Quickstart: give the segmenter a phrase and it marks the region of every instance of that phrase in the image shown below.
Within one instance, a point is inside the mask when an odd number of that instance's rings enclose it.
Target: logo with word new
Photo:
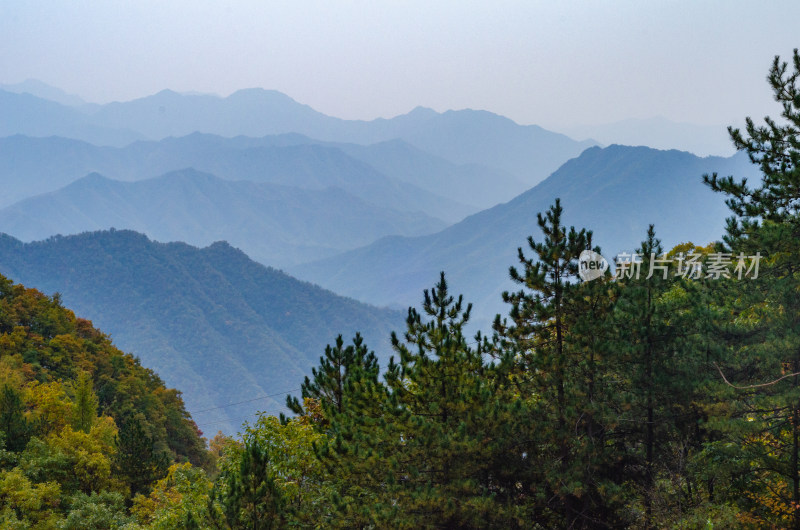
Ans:
[[[602,277],[609,268],[609,262],[600,254],[591,250],[583,250],[579,257],[579,275],[582,280],[586,282]]]

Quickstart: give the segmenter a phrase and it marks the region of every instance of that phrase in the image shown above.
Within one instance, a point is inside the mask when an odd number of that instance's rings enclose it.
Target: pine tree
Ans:
[[[727,203],[733,214],[727,223],[726,251],[737,254],[762,256],[758,280],[741,282],[734,296],[729,297],[730,310],[736,319],[720,330],[718,336],[727,340],[731,347],[722,375],[728,374],[726,383],[732,396],[742,456],[760,471],[751,475],[751,491],[743,492],[743,504],[754,495],[772,496],[782,508],[772,510],[772,516],[764,513],[764,502],[751,503],[750,508],[775,524],[790,524],[800,530],[800,377],[787,375],[800,373],[800,267],[800,152],[800,54],[794,49],[791,73],[788,64],[775,57],[768,77],[775,99],[781,106],[782,123],[766,117],[764,126],[758,126],[747,117],[745,132],[729,127],[729,132],[736,148],[747,153],[751,161],[760,167],[762,175],[760,186],[751,188],[745,180],[735,182],[733,177],[704,176],[705,182],[714,190],[728,195]]]
[[[577,233],[573,227],[567,232],[561,222],[562,208],[557,198],[555,203],[545,215],[537,214],[538,224],[544,235],[544,242],[536,243],[531,236],[527,240],[537,259],[526,258],[521,248],[518,249],[518,257],[523,269],[522,274],[514,267],[510,268],[510,278],[529,291],[521,290],[514,293],[503,292],[503,300],[512,306],[510,312],[513,328],[499,323],[499,315],[496,320],[496,328],[504,336],[513,339],[520,351],[536,352],[528,359],[536,365],[528,369],[546,374],[555,393],[553,401],[555,418],[562,437],[567,433],[566,417],[567,411],[565,380],[567,362],[565,348],[568,295],[578,274],[578,257],[583,250],[590,246],[590,235],[584,229]],[[562,453],[562,459],[567,460],[569,455]]]
[[[619,410],[617,436],[625,445],[626,474],[637,487],[638,491],[631,504],[643,506],[643,518],[635,522],[645,528],[655,528],[655,521],[667,518],[677,497],[684,504],[692,503],[692,477],[687,476],[686,462],[690,458],[689,449],[696,450],[701,442],[700,413],[695,404],[702,399],[700,388],[709,366],[703,366],[702,325],[707,319],[702,310],[701,280],[685,280],[677,267],[685,267],[685,255],[665,256],[651,224],[637,254],[641,257],[639,278],[618,278],[616,285],[618,293],[613,316],[618,369],[617,373],[625,382],[618,387],[615,409]],[[686,488],[664,489],[657,484],[670,484],[660,478],[682,476]],[[658,267],[667,267],[666,276]]]
[[[20,393],[6,383],[0,392],[0,433],[4,434],[5,442],[5,446],[9,451],[16,452],[22,451],[26,446],[32,434],[32,427],[24,415],[24,406]]]
[[[285,527],[286,500],[276,483],[266,448],[253,440],[245,443],[235,467],[224,471],[212,491],[209,502],[209,514],[214,527],[220,529],[228,529],[245,528],[255,530],[268,530]]]
[[[568,359],[567,386],[573,426],[570,451],[573,463],[569,473],[578,486],[578,501],[575,505],[578,515],[574,526],[605,527],[620,527],[626,524],[624,504],[629,493],[625,473],[626,455],[620,443],[620,420],[623,406],[620,401],[626,367],[620,356],[619,344],[615,338],[619,328],[613,318],[619,297],[619,290],[609,275],[587,282],[575,283],[567,294],[568,305],[565,322],[567,331],[564,344]]]
[[[598,402],[601,350],[589,339],[596,323],[590,322],[608,310],[608,295],[603,290],[604,279],[590,286],[578,283],[578,260],[582,250],[591,249],[591,232],[565,228],[561,221],[563,210],[558,199],[545,215],[538,214],[537,220],[544,237],[541,243],[529,236],[528,243],[535,256],[528,259],[520,247],[518,257],[522,270],[510,267],[510,278],[523,287],[519,292],[503,293],[504,302],[511,304],[509,321],[496,317],[494,326],[503,346],[516,353],[520,393],[532,403],[535,417],[529,439],[533,441],[527,451],[538,458],[541,469],[536,480],[544,490],[541,495],[548,499],[544,507],[548,524],[573,528],[615,523],[616,517],[613,510],[604,507],[599,495],[602,472],[596,466],[603,463],[604,433],[601,413],[593,406]],[[585,334],[582,339],[574,330],[581,327]],[[597,448],[598,453],[585,452],[585,448]]]
[[[304,400],[309,398],[316,400],[327,414],[338,414],[343,411],[346,399],[345,393],[347,384],[357,370],[362,372],[358,375],[377,379],[379,369],[377,359],[374,352],[368,350],[360,334],[356,333],[352,344],[345,347],[342,335],[338,336],[333,347],[327,345],[324,356],[320,357],[320,365],[316,368],[312,368],[312,379],[306,377],[301,386],[301,396]],[[287,407],[298,415],[306,412],[303,406],[295,396],[287,396]]]
[[[93,389],[93,381],[90,375],[86,372],[81,372],[74,386],[74,398],[73,427],[78,430],[88,433],[91,429],[93,423],[97,416],[98,399]]]
[[[147,494],[152,483],[166,475],[170,460],[167,454],[156,450],[153,438],[146,433],[140,419],[133,417],[121,424],[116,440],[117,450],[115,457],[116,471],[125,478],[130,487],[132,497],[139,493]]]
[[[337,436],[320,456],[336,469],[345,469],[344,474],[373,496],[360,498],[364,509],[361,514],[347,513],[347,507],[342,505],[352,527],[358,522],[382,527],[447,528],[523,527],[530,523],[519,500],[523,487],[509,471],[525,456],[517,444],[521,414],[515,414],[508,381],[497,374],[497,368],[484,362],[485,342],[478,334],[474,348],[463,334],[472,307],[451,296],[443,273],[436,287],[424,293],[423,312],[409,308],[406,331],[402,340],[394,333],[391,340],[399,358],[391,361],[384,375],[385,382],[363,387],[364,397],[354,402],[360,405],[332,418],[332,430]],[[342,494],[342,498],[353,493],[352,483]]]

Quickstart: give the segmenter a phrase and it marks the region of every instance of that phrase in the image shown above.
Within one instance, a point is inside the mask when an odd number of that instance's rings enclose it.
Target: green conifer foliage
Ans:
[[[73,427],[78,430],[88,433],[91,429],[93,423],[97,415],[98,403],[98,399],[93,390],[93,381],[90,375],[86,372],[81,372],[74,386],[74,400]]]
[[[710,188],[728,195],[727,203],[734,216],[728,219],[725,250],[731,254],[762,255],[758,279],[740,283],[725,301],[731,318],[717,329],[717,337],[729,346],[721,363],[720,373],[727,379],[719,394],[729,402],[733,420],[719,426],[726,437],[736,439],[736,451],[729,450],[720,442],[708,448],[715,454],[724,454],[727,461],[740,463],[731,472],[737,475],[743,469],[755,469],[746,482],[739,485],[737,502],[760,522],[800,529],[800,376],[800,372],[800,199],[800,56],[795,48],[791,65],[775,57],[767,79],[781,108],[780,120],[765,118],[765,125],[757,126],[751,118],[747,118],[745,131],[729,128],[734,145],[760,167],[763,176],[759,186],[753,188],[744,180],[737,182],[733,177],[703,176]]]
[[[540,242],[528,237],[528,244],[535,257],[528,258],[520,247],[518,254],[521,269],[510,267],[510,278],[522,286],[520,291],[502,294],[504,301],[510,304],[509,321],[496,317],[494,328],[503,347],[515,352],[518,384],[522,398],[529,401],[535,419],[531,420],[528,452],[536,458],[539,465],[533,481],[539,488],[538,496],[547,500],[539,508],[551,524],[574,528],[591,526],[600,521],[614,522],[615,515],[601,507],[595,496],[598,455],[590,455],[583,449],[596,447],[602,453],[603,444],[596,444],[603,436],[600,416],[589,405],[594,402],[598,372],[596,348],[588,344],[579,344],[573,329],[576,324],[604,307],[602,288],[591,296],[588,291],[606,282],[599,278],[597,286],[582,285],[578,277],[578,259],[582,251],[591,248],[591,232],[562,226],[563,208],[557,198],[555,204],[543,215],[538,213],[537,220],[544,239]]]
[[[211,493],[209,509],[212,524],[218,529],[230,529],[245,528],[255,530],[268,530],[285,527],[286,500],[276,484],[267,449],[255,440],[246,443],[239,456],[238,465],[224,471]]]
[[[630,520],[646,528],[653,528],[672,513],[699,501],[697,494],[700,489],[688,469],[688,463],[704,440],[701,412],[698,403],[706,400],[703,384],[709,374],[710,365],[705,356],[702,338],[708,318],[703,309],[702,280],[686,280],[677,272],[685,257],[665,255],[651,224],[637,253],[641,256],[640,278],[617,278],[617,296],[612,317],[614,347],[617,356],[615,373],[623,379],[614,398],[617,415],[616,437],[624,445],[620,454],[625,462],[624,475],[634,489],[630,494],[627,510]],[[684,477],[680,483],[668,479],[676,476]],[[666,277],[658,266],[668,267]]]
[[[357,333],[352,344],[345,347],[342,335],[338,336],[333,347],[327,345],[324,356],[320,357],[320,365],[316,368],[312,368],[312,379],[306,377],[301,387],[301,395],[303,399],[310,398],[316,400],[328,414],[338,414],[343,411],[346,399],[346,385],[358,369],[373,379],[377,378],[378,370],[377,356],[364,344],[362,336]],[[295,396],[287,396],[287,407],[297,414],[305,413],[303,406]]]
[[[0,433],[2,433],[5,440],[5,446],[9,451],[16,452],[22,451],[26,446],[31,435],[32,427],[24,416],[24,405],[21,397],[18,391],[6,383],[0,392]]]
[[[525,487],[509,473],[514,463],[524,458],[516,437],[522,415],[514,415],[515,403],[510,397],[509,381],[499,374],[498,368],[485,362],[486,342],[478,335],[474,348],[464,335],[464,327],[469,318],[470,307],[451,296],[443,273],[436,286],[425,293],[422,313],[410,307],[403,341],[394,333],[393,343],[400,359],[392,359],[384,375],[385,383],[373,382],[353,386],[355,404],[331,419],[332,441],[319,452],[328,467],[349,481],[340,488],[340,525],[410,528],[448,528],[525,527],[528,523],[524,503],[515,502]]]
[[[149,493],[150,487],[155,481],[166,475],[169,465],[169,459],[166,453],[156,449],[153,438],[147,434],[140,419],[133,416],[120,426],[117,441],[117,453],[115,457],[115,465],[117,472],[123,476],[130,487],[131,496]]]

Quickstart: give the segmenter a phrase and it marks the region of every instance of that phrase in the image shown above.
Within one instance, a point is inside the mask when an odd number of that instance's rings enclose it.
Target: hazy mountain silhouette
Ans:
[[[447,197],[461,204],[468,205],[477,211],[511,199],[529,187],[510,173],[500,169],[477,164],[458,164],[418,148],[403,140],[389,140],[367,145],[338,142],[325,142],[295,133],[256,138],[239,137],[228,140],[236,145],[253,147],[261,145],[281,146],[322,145],[338,149],[353,158],[364,162],[390,178],[407,183],[432,193],[439,197]]]
[[[110,334],[118,347],[140,357],[144,366],[154,369],[169,386],[181,389],[188,409],[203,431],[214,433],[219,428],[231,433],[257,410],[279,411],[284,395],[200,413],[206,409],[298,388],[303,378],[317,362],[326,345],[342,332],[346,338],[361,330],[369,345],[386,361],[389,331],[402,327],[402,313],[371,307],[339,296],[256,263],[226,243],[216,243],[202,250],[182,243],[161,244],[150,241],[144,236],[130,231],[105,231],[24,244],[6,235],[0,236],[0,273],[50,294],[60,291],[64,304]]]
[[[380,305],[395,304],[402,306],[417,302],[422,289],[433,281],[440,270],[447,271],[454,292],[464,292],[467,300],[475,303],[475,315],[484,324],[497,312],[506,313],[499,293],[516,287],[508,280],[508,267],[516,264],[516,248],[527,247],[526,237],[542,238],[536,220],[536,214],[547,210],[557,197],[561,197],[566,224],[593,230],[596,243],[613,256],[619,251],[632,251],[639,246],[649,223],[653,223],[666,248],[684,241],[706,244],[721,237],[728,212],[722,197],[712,193],[701,182],[702,174],[716,171],[723,175],[752,176],[758,173],[745,156],[699,158],[687,152],[656,150],[644,147],[615,146],[590,148],[579,157],[568,162],[544,181],[509,202],[478,213],[436,234],[413,238],[387,237],[366,247],[324,260],[291,268],[291,273],[346,295]]]
[[[479,164],[505,170],[529,186],[538,183],[567,160],[579,155],[586,148],[597,144],[590,140],[577,142],[566,136],[546,130],[536,125],[522,126],[505,117],[488,112],[467,109],[436,114],[405,128],[402,134],[392,135],[403,139],[419,148],[457,163]]]
[[[590,138],[604,144],[621,144],[635,146],[647,146],[659,149],[675,149],[688,151],[699,156],[731,156],[735,151],[725,127],[719,126],[675,122],[662,117],[653,117],[645,119],[629,119],[611,123],[595,125],[578,125],[564,128],[563,132],[575,138]]]
[[[440,196],[448,197],[460,203],[484,209],[509,200],[530,187],[512,174],[506,171],[474,163],[456,164],[442,157],[431,154],[418,148],[403,140],[389,140],[368,145],[338,143],[332,144],[347,154],[368,164],[388,176],[414,185]]]
[[[231,137],[242,135],[255,137],[286,133],[300,133],[319,140],[368,144],[395,139],[403,139],[420,149],[445,158],[457,164],[478,164],[504,170],[529,185],[535,184],[563,163],[594,143],[590,141],[577,142],[564,135],[551,132],[534,125],[521,126],[507,118],[488,112],[468,109],[438,113],[430,109],[418,108],[396,118],[367,121],[341,119],[327,116],[275,90],[248,89],[238,91],[224,98],[211,95],[183,94],[168,90],[127,102],[116,102],[84,109],[85,113],[45,100],[21,102],[0,98],[0,114],[15,114],[0,131],[0,135],[61,136],[86,140],[101,145],[121,145],[131,140],[129,130],[153,140],[202,132]],[[91,125],[94,129],[84,130]]]
[[[0,137],[20,134],[37,137],[60,136],[82,140],[100,145],[124,145],[145,137],[126,128],[106,127],[98,124],[88,115],[75,108],[37,97],[27,93],[16,93],[0,90]]]
[[[537,126],[521,126],[509,119],[486,111],[463,110],[438,113],[429,109],[419,108],[399,117],[368,121],[344,120],[327,116],[276,91],[259,89],[239,90],[226,98],[183,95],[166,90],[151,96],[127,102],[108,104],[92,116],[95,122],[106,127],[129,128],[155,139],[171,136],[182,136],[198,131],[232,137],[237,135],[258,136],[295,132],[317,139],[368,144],[400,138],[419,148],[457,163],[475,163],[503,169],[532,186],[568,159],[576,156],[593,142],[577,142],[563,135],[547,131]]]
[[[9,84],[0,84],[0,90],[20,94],[26,93],[40,98],[68,106],[79,107],[90,105],[77,95],[70,94],[59,88],[54,87],[36,79],[27,79],[19,83]]]
[[[435,195],[413,184],[388,177],[368,164],[346,154],[336,147],[316,144],[305,139],[288,141],[296,136],[260,139],[241,137],[231,139],[196,133],[183,138],[168,138],[158,142],[137,142],[123,148],[98,147],[82,142],[61,138],[33,138],[18,136],[0,139],[0,174],[5,184],[5,194],[0,199],[0,207],[9,205],[23,198],[58,189],[91,172],[97,172],[118,180],[141,180],[188,167],[211,173],[226,179],[273,183],[317,190],[338,187],[363,200],[382,207],[408,212],[417,211],[452,222],[478,210],[441,196]]]
[[[226,240],[260,262],[279,267],[329,256],[370,243],[387,234],[418,235],[436,232],[446,226],[444,222],[418,213],[400,212],[370,204],[337,188],[310,190],[272,184],[224,180],[208,174],[187,169],[151,179],[134,182],[115,181],[94,173],[59,190],[24,200],[0,211],[0,231],[25,241],[41,240],[56,234],[66,235],[111,228],[137,230],[159,241],[181,241],[201,246],[220,240]]]

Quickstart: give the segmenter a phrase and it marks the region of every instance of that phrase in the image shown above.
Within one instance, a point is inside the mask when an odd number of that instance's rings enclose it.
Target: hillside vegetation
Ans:
[[[225,451],[221,476],[206,505],[194,508],[193,520],[237,526],[368,528],[800,528],[800,276],[800,197],[800,53],[795,50],[791,66],[776,58],[768,76],[782,115],[760,127],[748,118],[746,130],[730,129],[733,143],[762,173],[756,181],[711,172],[701,177],[710,190],[724,196],[730,211],[723,240],[706,246],[685,243],[663,247],[652,224],[641,227],[641,243],[605,273],[592,230],[564,224],[566,210],[558,199],[535,217],[537,226],[508,272],[515,288],[501,294],[507,310],[494,320],[491,337],[466,334],[473,307],[452,291],[442,272],[434,288],[425,290],[422,305],[408,309],[405,333],[391,335],[395,357],[383,368],[360,338],[332,343],[297,397],[286,403],[299,416],[281,421],[265,414]]]
[[[142,366],[138,359],[117,349],[106,335],[61,305],[60,296],[50,297],[0,276],[0,527],[5,528],[89,528],[98,512],[108,514],[107,523],[128,521],[126,506],[136,494],[149,492],[151,483],[165,475],[171,463],[189,463],[203,468],[214,465],[199,431],[186,410],[179,391],[166,388],[156,373]]]
[[[398,313],[359,304],[262,266],[222,241],[201,250],[182,243],[160,244],[131,231],[96,232],[26,244],[7,236],[0,237],[0,270],[61,292],[70,305],[84,303],[133,339],[179,347],[146,360],[187,385],[198,402],[218,385],[239,393],[239,401],[196,411],[200,414],[281,395],[283,412],[263,410],[235,436],[215,435],[207,451],[177,392],[165,389],[157,376],[114,348],[107,337],[61,306],[62,295],[45,295],[0,279],[0,525],[10,528],[238,529],[315,528],[399,529],[800,528],[800,102],[800,52],[795,50],[790,64],[775,58],[768,77],[781,117],[728,130],[738,157],[699,159],[687,153],[615,146],[588,149],[531,191],[431,236],[387,239],[343,256],[330,280],[353,284],[376,297],[399,298],[425,276],[431,284],[407,311],[403,332],[389,331]],[[102,123],[146,123],[154,103],[175,104],[167,127],[187,126],[193,106],[170,92],[151,99],[97,110]],[[452,266],[466,288],[488,295],[507,283],[495,302],[502,305],[488,333],[472,333],[473,307],[434,265]],[[243,101],[259,102],[262,110],[286,101],[279,95],[248,91],[220,100],[204,98],[212,121]],[[421,109],[390,126],[411,127],[425,117],[468,128],[464,115],[440,115]],[[690,214],[716,203],[691,219],[712,242],[682,240]],[[292,110],[333,130],[345,126],[293,105]],[[384,278],[400,283],[397,293],[384,293]],[[457,143],[443,127],[440,147]],[[513,240],[516,260],[505,251]]]
[[[201,249],[182,243],[157,243],[138,233],[120,230],[88,233],[25,244],[8,236],[0,236],[0,272],[50,294],[58,292],[68,305],[112,335],[117,346],[136,353],[147,367],[154,369],[171,386],[181,389],[190,411],[205,411],[195,417],[203,430],[234,432],[243,419],[252,417],[256,410],[282,411],[282,395],[225,408],[216,407],[293,389],[310,369],[332,335],[360,331],[387,359],[388,334],[402,324],[401,312],[377,308],[340,296],[257,263],[223,241]]]

